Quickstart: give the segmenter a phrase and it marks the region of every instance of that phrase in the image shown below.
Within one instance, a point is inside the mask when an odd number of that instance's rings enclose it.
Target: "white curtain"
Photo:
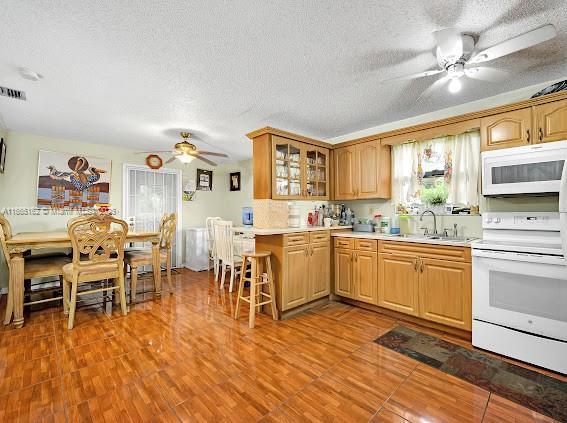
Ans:
[[[394,146],[392,150],[392,175],[393,179],[392,184],[392,196],[396,203],[408,204],[415,201],[415,192],[419,189],[417,175],[417,168],[419,149],[419,143],[408,143],[400,145]]]
[[[433,152],[433,156],[439,157],[442,163],[441,167],[445,169],[445,179],[447,188],[449,192],[448,203],[470,205],[479,205],[478,187],[479,183],[480,141],[480,131],[472,131],[462,134],[436,138],[432,140],[410,143],[394,146],[392,150],[393,199],[396,203],[409,204],[420,202],[419,193],[422,186],[421,179],[422,173],[428,170],[424,155],[425,149],[429,149]]]
[[[451,178],[451,182],[448,186],[449,190],[449,202],[457,204],[474,205],[479,205],[479,195],[478,191],[479,183],[480,155],[480,131],[475,131],[446,137],[446,149],[452,150],[452,161],[453,169]]]

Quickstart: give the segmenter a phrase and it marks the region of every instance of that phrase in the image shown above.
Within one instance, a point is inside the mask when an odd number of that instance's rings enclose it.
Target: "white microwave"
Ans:
[[[481,156],[482,168],[482,195],[489,196],[534,195],[556,195],[561,194],[561,182],[567,173],[563,171],[567,166],[567,141],[559,141],[534,145],[483,152]],[[560,197],[566,197],[567,193],[563,193]]]

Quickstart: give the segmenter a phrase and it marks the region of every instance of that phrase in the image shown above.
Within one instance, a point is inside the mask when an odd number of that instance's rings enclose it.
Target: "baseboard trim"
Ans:
[[[408,315],[395,311],[386,309],[378,306],[335,295],[334,297],[336,301],[342,302],[389,316],[398,320],[418,325],[450,334],[469,341],[472,339],[472,335],[470,331],[466,331],[461,329],[455,328],[426,320],[421,318]]]

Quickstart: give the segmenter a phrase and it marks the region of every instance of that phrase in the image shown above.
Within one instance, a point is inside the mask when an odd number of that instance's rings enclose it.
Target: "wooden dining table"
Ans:
[[[23,314],[24,300],[24,253],[49,249],[55,249],[72,248],[70,237],[67,231],[50,231],[48,232],[25,232],[16,234],[6,242],[11,264],[9,285],[9,289],[12,293],[13,305],[13,323],[16,328],[23,328],[24,320]],[[161,271],[155,271],[155,269],[161,269],[159,244],[160,236],[160,232],[143,232],[129,231],[126,238],[126,243],[141,242],[152,242],[152,266],[154,270],[155,294],[158,298],[161,294]],[[5,321],[6,325],[10,323]]]

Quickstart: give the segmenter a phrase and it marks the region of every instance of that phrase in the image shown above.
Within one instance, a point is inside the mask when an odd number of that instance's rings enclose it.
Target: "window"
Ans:
[[[457,135],[437,138],[430,140],[394,146],[392,150],[393,162],[393,198],[396,203],[400,203],[405,206],[417,206],[423,204],[440,204],[479,205],[478,185],[479,181],[480,135],[478,130]]]
[[[177,232],[172,244],[172,267],[179,267],[181,263],[181,230],[181,186],[182,174],[180,170],[162,168],[158,170],[151,170],[145,166],[124,164],[123,195],[123,217],[130,223],[134,223],[134,229],[138,231],[159,231],[159,224],[162,216],[166,213],[177,213],[178,219]],[[147,248],[152,246],[148,243]]]

